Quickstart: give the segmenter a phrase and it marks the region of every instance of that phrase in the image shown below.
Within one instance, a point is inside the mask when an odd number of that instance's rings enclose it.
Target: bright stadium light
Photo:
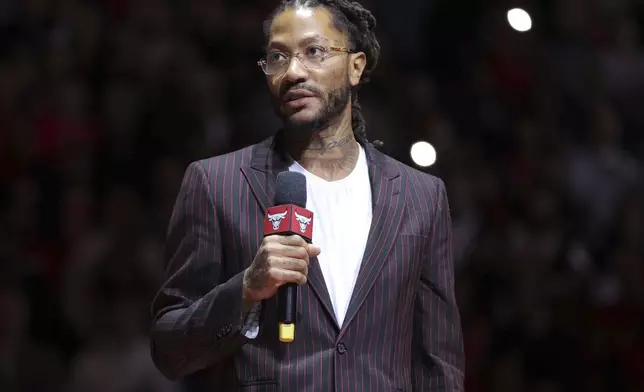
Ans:
[[[520,32],[525,32],[530,30],[532,26],[532,21],[530,15],[524,10],[520,8],[513,8],[507,12],[507,18],[508,22],[513,29]]]
[[[433,146],[429,143],[424,141],[420,141],[413,144],[410,151],[411,157],[415,164],[421,167],[428,167],[434,164],[436,161],[437,156],[436,151]]]

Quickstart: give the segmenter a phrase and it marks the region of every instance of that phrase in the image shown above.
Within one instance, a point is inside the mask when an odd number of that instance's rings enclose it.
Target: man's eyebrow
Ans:
[[[298,42],[299,47],[304,46],[314,43],[323,43],[327,44],[330,42],[328,38],[318,34],[317,34],[306,37]],[[286,44],[278,40],[272,41],[267,45],[267,50],[270,49],[287,50],[289,49]]]
[[[285,44],[279,41],[270,41],[266,48],[267,50],[272,49],[286,50],[288,49]]]
[[[321,35],[317,34],[307,37],[300,41],[300,45],[304,45],[313,43],[317,43],[321,41],[325,43],[329,43],[329,40],[325,37]]]

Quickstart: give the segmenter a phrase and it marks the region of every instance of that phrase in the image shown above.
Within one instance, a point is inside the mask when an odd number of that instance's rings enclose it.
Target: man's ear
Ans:
[[[360,81],[361,77],[366,65],[366,56],[363,52],[359,52],[354,54],[350,54],[350,70],[349,68],[350,76],[349,74],[351,86],[354,87],[358,85]]]

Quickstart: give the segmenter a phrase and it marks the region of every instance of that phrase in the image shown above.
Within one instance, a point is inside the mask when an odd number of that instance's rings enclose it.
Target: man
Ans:
[[[454,296],[450,214],[444,184],[440,179],[415,170],[380,153],[367,140],[356,89],[365,82],[378,61],[379,46],[374,34],[375,18],[357,3],[343,0],[292,0],[282,3],[264,25],[267,38],[266,56],[258,62],[266,75],[277,113],[285,123],[282,130],[266,141],[226,155],[195,162],[188,166],[169,226],[167,246],[168,269],[166,281],[153,303],[152,354],[159,369],[170,379],[181,379],[210,391],[463,391],[464,356],[460,323]],[[307,177],[307,208],[315,212],[312,246],[298,237],[262,236],[265,208],[272,206],[277,173],[287,170],[299,171]],[[295,341],[288,343],[279,342],[275,292],[286,282],[300,283]]]

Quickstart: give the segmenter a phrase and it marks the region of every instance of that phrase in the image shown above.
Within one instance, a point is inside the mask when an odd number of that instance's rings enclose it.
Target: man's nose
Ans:
[[[287,80],[293,83],[298,82],[302,80],[306,80],[308,76],[308,70],[303,64],[299,57],[295,56],[292,56],[285,72],[284,77]]]

